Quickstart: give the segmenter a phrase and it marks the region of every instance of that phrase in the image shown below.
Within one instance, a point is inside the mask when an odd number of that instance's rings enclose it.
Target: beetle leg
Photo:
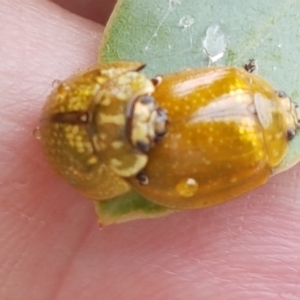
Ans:
[[[300,129],[300,109],[299,104],[293,101],[291,101],[295,109],[296,119],[297,120],[296,123],[297,129]]]
[[[248,64],[247,62],[244,66],[244,69],[249,73],[253,73],[257,68],[256,64],[254,59],[249,59]]]
[[[162,80],[162,76],[157,76],[151,79],[151,80],[154,86],[156,87],[161,84]]]
[[[140,140],[136,142],[136,148],[143,153],[145,153],[149,152],[150,148],[150,144],[149,143],[145,141]]]
[[[295,137],[296,133],[297,132],[293,129],[287,129],[287,138],[289,141],[293,139]]]
[[[278,91],[280,90],[276,91],[277,94],[279,98],[284,98],[288,97],[286,93],[283,91]]]
[[[149,179],[144,170],[140,171],[136,176],[137,181],[138,180],[141,185],[147,185],[149,183]]]

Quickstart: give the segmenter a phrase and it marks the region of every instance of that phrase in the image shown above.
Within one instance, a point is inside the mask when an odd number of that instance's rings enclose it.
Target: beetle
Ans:
[[[253,73],[253,60],[245,68],[227,67],[212,67],[184,70],[150,79],[140,72],[145,65],[140,62],[119,62],[107,63],[82,71],[59,84],[49,96],[43,109],[39,128],[42,146],[48,160],[56,171],[86,196],[95,200],[107,200],[123,194],[133,188],[146,198],[163,206],[178,209],[191,209],[217,204],[238,196],[266,182],[275,168],[279,166],[286,154],[290,141],[295,135],[300,126],[300,115],[298,106],[283,92],[275,90],[267,81]]]
[[[148,159],[147,152],[154,146],[157,138],[165,133],[166,113],[158,107],[151,95],[155,89],[152,81],[138,71],[145,65],[135,62],[112,62],[84,70],[59,83],[49,96],[43,109],[39,129],[39,134],[44,152],[48,161],[59,174],[89,198],[97,200],[103,200],[118,196],[130,190],[130,184],[123,179],[137,174],[147,163]]]

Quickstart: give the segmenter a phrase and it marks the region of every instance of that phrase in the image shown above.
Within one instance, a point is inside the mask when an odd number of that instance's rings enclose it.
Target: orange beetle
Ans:
[[[241,68],[227,67],[213,67],[181,71],[177,73],[162,76],[151,80],[139,72],[145,65],[134,62],[112,62],[83,71],[60,83],[49,97],[43,110],[40,127],[41,141],[48,160],[57,172],[89,198],[96,200],[106,200],[125,193],[132,187],[147,199],[167,207],[178,209],[198,208],[222,202],[242,194],[264,183],[283,159],[287,151],[289,142],[299,128],[299,111],[297,105],[288,98],[285,93],[276,91],[271,85],[261,78]]]
[[[148,182],[144,185],[140,184],[136,180],[130,179],[131,184],[137,191],[150,200],[168,207],[184,209],[197,208],[211,205],[222,202],[242,194],[264,183],[272,173],[272,169],[279,165],[287,152],[289,142],[299,127],[299,112],[296,104],[292,102],[284,93],[275,91],[271,85],[261,78],[240,68],[224,67],[211,67],[201,69],[187,70],[163,76],[161,85],[157,86],[152,95],[160,106],[167,110],[169,119],[168,132],[161,143],[157,144],[149,153],[149,162],[139,176]]]

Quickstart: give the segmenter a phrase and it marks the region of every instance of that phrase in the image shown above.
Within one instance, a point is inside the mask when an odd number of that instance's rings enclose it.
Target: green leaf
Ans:
[[[147,1],[135,0],[121,0],[117,5],[104,33],[99,57],[99,61],[128,60],[141,61],[147,63],[146,73],[150,76],[177,71],[181,69],[207,66],[210,60],[204,50],[203,43],[207,35],[207,29],[215,25],[219,25],[228,41],[227,49],[223,58],[217,61],[217,65],[225,65],[242,66],[251,58],[255,59],[259,68],[258,73],[278,89],[283,90],[292,97],[294,101],[299,102],[298,85],[300,81],[300,73],[298,69],[300,30],[300,1],[260,0],[243,1],[237,0],[156,0]],[[289,168],[300,160],[300,134],[291,142],[291,146],[285,160],[275,172],[277,173]]]
[[[107,225],[115,223],[125,222],[129,220],[151,218],[160,217],[175,212],[175,211],[164,207],[149,201],[144,198],[134,191],[131,191],[125,195],[106,201],[94,201],[96,212],[97,213],[100,225]]]

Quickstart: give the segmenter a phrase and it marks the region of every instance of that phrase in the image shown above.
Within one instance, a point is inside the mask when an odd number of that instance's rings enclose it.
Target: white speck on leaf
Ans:
[[[189,15],[185,15],[187,16],[183,16],[180,20],[178,26],[184,29],[185,29],[191,26],[195,23],[195,19],[191,16]]]

